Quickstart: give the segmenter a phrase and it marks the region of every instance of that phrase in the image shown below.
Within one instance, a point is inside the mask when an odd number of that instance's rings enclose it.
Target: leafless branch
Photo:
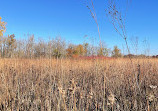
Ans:
[[[108,5],[108,7],[106,11],[106,14],[109,20],[112,24],[114,27],[114,28],[119,35],[124,39],[128,52],[130,55],[130,50],[128,45],[127,36],[125,24],[125,20],[126,16],[127,6],[126,9],[124,16],[125,14],[124,18],[121,12],[121,10],[119,10],[116,4],[116,1],[114,0],[109,0]],[[128,0],[127,0],[127,4],[128,2]]]
[[[96,13],[94,6],[93,0],[91,0],[91,4],[92,10],[87,4],[87,8],[88,8],[90,12],[92,17],[94,20],[96,24],[98,29],[98,33],[99,37],[101,50],[102,50],[102,45],[100,33],[99,26]]]

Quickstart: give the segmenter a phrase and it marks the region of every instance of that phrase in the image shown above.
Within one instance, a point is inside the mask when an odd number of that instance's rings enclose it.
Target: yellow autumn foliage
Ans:
[[[2,19],[2,17],[0,17],[0,36],[3,36],[3,34],[6,30],[6,22],[1,21]]]

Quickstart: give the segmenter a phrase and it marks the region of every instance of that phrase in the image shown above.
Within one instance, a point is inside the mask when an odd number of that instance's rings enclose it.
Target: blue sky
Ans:
[[[89,2],[84,2],[87,0],[2,0],[1,3],[0,15],[3,21],[7,22],[7,30],[5,35],[11,34],[15,34],[17,39],[22,38],[26,38],[26,34],[34,34],[36,38],[43,38],[44,40],[48,40],[48,38],[55,38],[56,36],[60,36],[68,42],[73,42],[71,43],[79,44],[85,42],[92,42],[95,38],[97,44],[99,40],[98,38],[97,27],[86,6]],[[158,47],[157,43],[158,39],[158,12],[157,14],[158,9],[157,4],[158,6],[158,0],[132,0],[129,7],[127,14],[126,25],[128,38],[130,47],[131,47],[130,39],[133,37],[138,37],[139,42],[138,44],[139,48],[138,49],[138,53],[144,53],[144,50],[150,48],[150,54],[158,54]],[[96,11],[98,22],[100,27],[101,39],[106,43],[107,47],[111,48],[115,45],[118,45],[123,51],[123,46],[125,49],[125,44],[122,38],[117,34],[105,15],[106,3],[107,0],[93,0]],[[147,40],[146,44],[142,41]],[[88,37],[83,37],[88,34]],[[132,51],[134,54],[135,52],[133,49]]]

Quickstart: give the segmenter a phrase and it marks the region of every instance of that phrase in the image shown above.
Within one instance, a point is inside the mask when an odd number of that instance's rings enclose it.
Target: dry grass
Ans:
[[[50,110],[57,111],[57,110],[64,111],[78,111],[93,111],[91,110],[100,111],[109,111],[113,110],[118,111],[146,111],[144,110],[154,111],[158,110],[158,59],[133,59],[132,65],[129,59],[106,59],[86,60],[82,59],[78,60],[64,59],[36,59],[32,60],[28,59],[1,59],[0,62],[0,110],[5,111],[11,111],[15,110],[26,111],[30,110],[31,111],[52,111]]]

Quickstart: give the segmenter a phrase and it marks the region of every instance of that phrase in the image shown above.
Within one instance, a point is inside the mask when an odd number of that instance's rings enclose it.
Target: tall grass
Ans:
[[[144,111],[142,110],[154,111],[158,110],[158,64],[157,66],[158,60],[156,59],[132,59],[133,63],[132,65],[129,59],[89,59],[91,60],[83,59],[19,59],[1,59],[0,62],[0,110],[5,111],[11,111],[15,110],[26,111],[64,111],[105,111]],[[135,77],[135,75],[139,75],[139,77]]]

